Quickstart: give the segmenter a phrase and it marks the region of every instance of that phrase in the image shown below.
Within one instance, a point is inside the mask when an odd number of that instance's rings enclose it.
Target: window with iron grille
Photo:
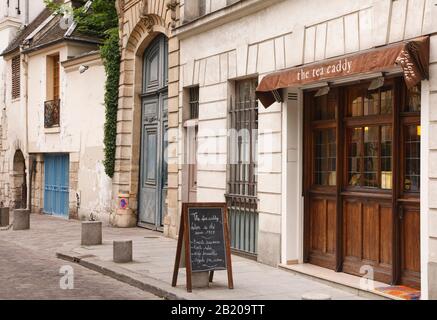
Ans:
[[[60,123],[60,105],[61,107],[60,98],[60,58],[59,53],[51,56],[47,56],[47,100],[44,105],[44,124],[45,128],[59,127]]]
[[[199,87],[192,87],[191,89],[190,87],[189,98],[190,99],[189,101],[190,111],[189,109],[190,115],[190,119],[198,119],[199,115]]]
[[[257,155],[258,113],[258,104],[255,96],[255,92],[257,85],[257,79],[252,79],[235,82],[235,97],[231,98],[229,113],[230,128],[229,141],[228,182],[228,194],[226,195],[228,207],[231,233],[231,247],[236,251],[251,255],[256,255],[257,251],[258,218],[257,203],[257,177],[256,173]]]
[[[12,88],[12,99],[16,99],[20,97],[21,90],[20,86],[20,82],[21,76],[20,77],[21,69],[20,60],[20,56],[17,56],[12,58],[12,84],[11,82]]]

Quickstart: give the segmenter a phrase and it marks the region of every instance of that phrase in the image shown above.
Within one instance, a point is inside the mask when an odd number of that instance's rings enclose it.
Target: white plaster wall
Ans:
[[[421,183],[423,187],[421,194],[421,228],[422,232],[421,237],[422,271],[427,269],[429,263],[436,265],[437,261],[437,203],[435,199],[437,199],[437,143],[434,137],[437,132],[437,33],[431,37],[430,68],[430,80],[425,82],[424,87],[425,89],[422,95],[422,102],[425,107],[422,111],[422,126],[425,130],[422,139],[422,162]],[[422,277],[422,287],[428,288],[428,277]],[[433,292],[437,292],[437,279],[433,278]],[[431,290],[425,290],[426,293]]]
[[[0,21],[4,17],[9,17],[18,19],[25,23],[26,11],[27,7],[25,6],[27,1],[29,5],[29,22],[33,20],[45,7],[43,0],[9,0],[9,8],[7,5],[7,1],[5,0],[0,4]],[[21,14],[18,14],[16,9],[19,1],[20,1],[20,8]]]
[[[25,113],[24,94],[21,99],[16,99],[12,101],[10,88],[11,76],[11,63],[0,56],[0,99],[1,121],[1,140],[0,165],[0,196],[5,205],[9,205],[10,168],[12,171],[12,163],[14,154],[16,149],[21,149],[27,158],[25,136]],[[15,37],[19,29],[26,21],[26,10],[25,1],[21,1],[21,14],[17,15],[15,8],[18,0],[11,0],[8,9],[6,1],[1,1],[0,8],[0,53],[4,50]],[[44,6],[43,0],[29,0],[29,21],[31,21],[43,10]],[[22,74],[21,78],[24,78],[23,64],[21,68]],[[23,81],[21,84],[23,89]]]
[[[29,57],[29,96],[28,106],[30,115],[28,124],[29,136],[29,153],[70,153],[70,162],[79,162],[78,183],[77,190],[70,189],[70,203],[76,203],[76,193],[80,198],[80,206],[78,210],[80,219],[89,219],[91,213],[99,219],[105,222],[109,222],[109,213],[111,197],[111,179],[105,174],[103,165],[104,155],[103,137],[105,116],[104,97],[104,88],[106,77],[103,65],[100,60],[83,63],[90,67],[84,74],[79,73],[79,65],[65,68],[61,65],[60,72],[60,92],[61,106],[59,131],[53,132],[44,128],[44,102],[49,99],[46,96],[46,84],[47,56],[59,52],[61,63],[69,57],[90,51],[89,47],[66,45],[57,48],[38,52]]]
[[[45,7],[44,2],[43,0],[29,0],[29,21],[33,21],[42,11]]]
[[[76,191],[80,196],[79,218],[88,219],[91,213],[100,220],[109,223],[109,212],[111,205],[112,180],[104,173],[104,148],[103,144],[105,115],[104,98],[104,86],[106,77],[104,68],[100,60],[89,63],[83,63],[91,67],[82,75],[78,71],[80,64],[68,68],[65,74],[65,102],[64,107],[65,111],[62,125],[69,135],[77,137],[79,141],[78,145],[73,146],[79,154],[78,188]]]

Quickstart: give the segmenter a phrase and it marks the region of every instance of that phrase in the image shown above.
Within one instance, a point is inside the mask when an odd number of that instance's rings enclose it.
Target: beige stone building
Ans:
[[[65,218],[86,219],[93,217],[109,223],[111,204],[111,179],[105,174],[103,164],[104,157],[103,128],[105,117],[104,97],[105,71],[98,50],[100,40],[80,33],[69,20],[53,13],[42,5],[33,19],[10,39],[2,51],[2,60],[5,66],[5,76],[2,82],[2,90],[4,94],[4,108],[2,112],[2,146],[1,153],[3,170],[1,200],[5,206],[16,208],[30,208],[32,212],[48,214]]]
[[[179,7],[176,1],[154,0],[156,1],[122,0],[118,2],[122,50],[120,90],[117,130],[117,147],[113,191],[115,208],[112,219],[114,225],[123,227],[141,225],[165,231],[166,235],[175,237],[177,233],[178,200],[178,170],[177,155],[179,114],[178,110],[179,62],[179,41],[170,34],[172,29],[179,21]],[[163,160],[168,157],[168,162]]]
[[[123,52],[118,125],[116,173],[113,186],[115,207],[114,224],[121,226],[139,225],[163,230],[167,236],[176,237],[181,202],[227,202],[229,211],[232,245],[235,252],[271,265],[334,278],[338,275],[369,276],[382,283],[401,284],[421,289],[423,298],[436,298],[437,277],[436,218],[434,199],[435,168],[433,135],[436,101],[437,3],[433,0],[292,1],[288,0],[205,1],[201,0],[157,1],[118,1]]]

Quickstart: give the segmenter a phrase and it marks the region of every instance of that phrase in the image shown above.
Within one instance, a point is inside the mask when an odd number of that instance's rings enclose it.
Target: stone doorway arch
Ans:
[[[26,170],[25,159],[23,154],[21,150],[17,150],[14,155],[13,164],[12,189],[11,196],[12,200],[11,207],[17,209],[23,208],[27,208],[27,193],[26,174]]]

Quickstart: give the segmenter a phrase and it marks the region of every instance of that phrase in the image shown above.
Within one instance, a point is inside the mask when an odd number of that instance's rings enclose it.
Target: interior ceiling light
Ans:
[[[323,96],[329,94],[330,90],[330,87],[329,86],[325,86],[325,87],[320,88],[315,95],[315,97],[318,97]]]
[[[384,75],[373,80],[370,85],[368,89],[370,91],[378,89],[384,86],[385,80]]]

